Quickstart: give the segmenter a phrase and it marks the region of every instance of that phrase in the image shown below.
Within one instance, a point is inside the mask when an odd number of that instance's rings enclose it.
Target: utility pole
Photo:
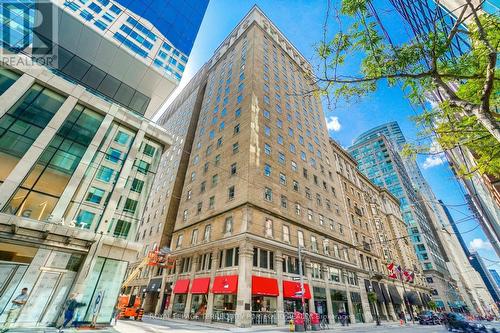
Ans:
[[[298,248],[298,252],[299,270],[300,282],[301,292],[302,310],[304,322],[304,328],[306,332],[307,330],[307,324],[305,320],[305,298],[304,281],[302,267],[301,249],[301,245],[299,243]]]

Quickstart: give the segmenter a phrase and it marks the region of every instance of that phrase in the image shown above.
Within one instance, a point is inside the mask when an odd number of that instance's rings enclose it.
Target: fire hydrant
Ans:
[[[289,330],[290,332],[294,332],[295,330],[295,325],[293,320],[290,320],[289,323]]]

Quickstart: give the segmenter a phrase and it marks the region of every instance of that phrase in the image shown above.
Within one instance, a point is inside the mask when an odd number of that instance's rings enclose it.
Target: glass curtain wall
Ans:
[[[5,68],[0,67],[0,96],[21,76],[19,74]]]
[[[126,183],[125,188],[121,197],[115,214],[109,227],[108,232],[115,237],[120,238],[133,239],[136,228],[142,217],[152,185],[155,176],[158,168],[162,151],[162,146],[151,140],[146,138],[141,145]]]
[[[77,105],[70,113],[54,137],[49,143],[36,163],[12,197],[8,204],[10,212],[39,220],[44,220],[48,218],[67,185],[103,120],[103,116],[81,105]]]
[[[135,137],[135,132],[120,124],[114,122],[110,126],[97,151],[93,157],[92,161],[87,169],[78,189],[73,197],[65,215],[69,219],[73,219],[76,226],[84,229],[97,230],[100,224],[103,211],[107,208],[108,201],[122,170],[123,165],[129,153],[133,141]]]
[[[14,168],[18,162],[24,155],[64,102],[64,97],[35,83],[14,106],[4,115],[0,119],[0,159],[2,162],[0,165],[0,183],[4,182],[7,177]]]

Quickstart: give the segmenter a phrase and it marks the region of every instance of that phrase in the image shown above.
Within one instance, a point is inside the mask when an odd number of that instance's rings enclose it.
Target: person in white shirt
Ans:
[[[22,308],[26,302],[28,298],[28,288],[23,288],[20,294],[14,298],[11,302],[12,304],[7,314],[7,317],[0,331],[1,332],[3,333],[8,331],[11,325],[16,322],[17,319]]]

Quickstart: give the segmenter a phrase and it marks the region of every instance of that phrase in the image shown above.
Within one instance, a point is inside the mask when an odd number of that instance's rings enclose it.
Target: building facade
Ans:
[[[148,206],[153,183],[164,154],[172,144],[172,139],[165,129],[148,120],[156,111],[153,106],[162,104],[168,97],[169,88],[162,94],[157,90],[142,86],[141,82],[148,78],[160,87],[168,87],[173,81],[163,74],[147,75],[158,72],[152,65],[130,56],[122,48],[114,49],[113,57],[89,59],[85,49],[106,55],[110,51],[92,47],[94,41],[104,48],[108,46],[106,37],[88,24],[84,24],[56,3],[22,2],[13,7],[5,6],[2,11],[3,27],[0,69],[0,218],[0,324],[5,320],[12,300],[22,288],[28,288],[29,297],[15,324],[20,327],[54,326],[62,316],[63,305],[70,293],[78,293],[78,300],[86,304],[77,311],[77,321],[105,325],[110,323],[128,264],[136,259],[143,246],[136,242],[136,235]],[[50,45],[50,52],[58,52],[59,64],[40,64],[30,50],[34,33]],[[60,32],[44,30],[35,32],[29,22],[49,22],[50,14]],[[104,7],[110,4],[105,1],[99,1]],[[25,22],[26,27],[12,22]],[[28,15],[21,20],[20,13]],[[21,39],[30,42],[22,45]],[[97,303],[99,311],[94,313]]]
[[[199,112],[172,237],[170,257],[175,259],[175,266],[164,269],[156,309],[173,316],[182,316],[194,320],[230,322],[240,326],[267,324],[285,325],[296,310],[318,313],[333,324],[340,310],[345,310],[352,322],[371,322],[376,312],[385,320],[395,320],[398,311],[412,312],[422,308],[427,303],[429,290],[422,276],[403,288],[402,282],[386,280],[388,259],[417,262],[415,252],[407,252],[410,248],[390,249],[378,239],[389,240],[393,233],[406,234],[395,197],[375,186],[356,170],[355,161],[329,138],[320,101],[317,97],[296,94],[312,88],[307,81],[311,67],[299,52],[257,6],[253,8],[226,38],[205,67],[207,77],[191,86],[184,95],[201,97],[199,105],[195,106],[178,98],[174,102],[189,113]],[[371,306],[366,295],[370,289],[378,294],[378,304]],[[305,289],[301,291],[298,281],[301,268],[305,277]],[[302,267],[298,264],[298,247],[301,251]],[[204,87],[200,96],[195,86]],[[163,126],[170,126],[168,116]]]
[[[146,208],[142,222],[136,235],[136,240],[144,244],[138,261],[131,265],[129,273],[136,269],[142,260],[149,252],[154,251],[170,246],[173,230],[177,216],[179,204],[181,200],[186,172],[193,144],[195,132],[201,107],[201,100],[205,92],[206,76],[206,67],[204,67],[188,84],[160,118],[157,123],[168,131],[172,136],[173,144],[167,153],[163,155],[160,165],[160,170],[156,176],[153,186],[150,201]],[[124,292],[142,295],[144,299],[142,306],[146,312],[164,312],[166,297],[162,296],[163,302],[159,302],[161,290],[157,287],[162,278],[163,269],[159,267],[148,266],[141,269],[137,279],[133,280]]]
[[[450,307],[458,309],[464,306],[483,315],[487,312],[479,300],[483,298],[475,290],[484,290],[485,286],[478,286],[477,277],[467,258],[467,253],[463,251],[458,237],[452,228],[449,212],[445,211],[443,203],[436,198],[431,188],[423,176],[415,159],[399,156],[409,177],[414,190],[418,191],[416,196],[426,220],[430,227],[437,245],[452,279],[451,284],[447,283],[442,284],[447,293],[452,295],[446,298],[456,299],[450,303]],[[406,140],[397,122],[391,122],[374,127],[362,134],[354,141],[354,145],[371,140],[377,140],[382,134],[386,137],[396,151],[403,151]],[[389,170],[388,166],[384,165],[377,171]],[[461,297],[456,297],[456,290],[460,290]],[[434,281],[434,278],[429,278],[429,281]],[[371,166],[364,169],[370,170]],[[459,299],[463,299],[463,304]],[[367,163],[367,159],[363,163]]]
[[[392,124],[378,126],[375,131],[370,130],[360,136],[348,150],[358,163],[358,169],[378,186],[385,188],[400,200],[400,208],[412,242],[428,283],[433,287],[433,298],[440,309],[449,310],[453,308],[461,308],[463,300],[459,293],[455,292],[457,288],[456,283],[451,277],[447,267],[444,249],[436,232],[436,228],[430,216],[435,217],[427,199],[423,199],[415,189],[404,162],[398,152],[398,146],[405,140],[400,132],[396,138],[387,130],[388,126],[393,129]],[[425,180],[423,178],[417,181],[422,184]],[[413,175],[414,180],[417,175]]]

